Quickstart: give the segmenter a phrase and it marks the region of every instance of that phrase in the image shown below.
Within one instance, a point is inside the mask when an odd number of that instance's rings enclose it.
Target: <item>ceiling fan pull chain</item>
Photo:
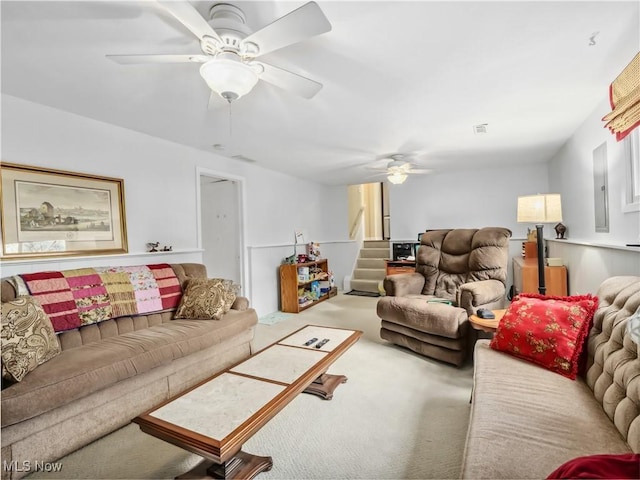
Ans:
[[[231,102],[228,103],[229,113],[229,143],[231,146],[232,136],[232,111]]]

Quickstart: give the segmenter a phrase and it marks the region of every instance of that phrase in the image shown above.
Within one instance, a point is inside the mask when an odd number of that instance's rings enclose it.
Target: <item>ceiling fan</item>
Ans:
[[[433,170],[428,169],[414,168],[418,166],[409,161],[409,156],[405,154],[393,154],[380,160],[385,162],[382,166],[369,166],[365,168],[376,170],[382,170],[383,172],[378,175],[387,175],[387,179],[394,184],[402,184],[408,177],[408,175],[419,174],[427,174],[432,172]]]
[[[159,63],[177,63],[192,62],[201,64],[200,74],[212,90],[230,103],[249,93],[260,79],[284,89],[292,91],[305,98],[312,98],[322,87],[321,83],[256,59],[261,56],[287,46],[331,30],[331,25],[317,4],[313,1],[305,4],[253,33],[246,24],[244,12],[236,6],[225,3],[214,4],[209,12],[209,20],[204,19],[188,1],[156,0],[160,5],[195,35],[200,41],[201,53],[182,55],[163,54],[157,55],[109,55],[105,57],[122,64]]]

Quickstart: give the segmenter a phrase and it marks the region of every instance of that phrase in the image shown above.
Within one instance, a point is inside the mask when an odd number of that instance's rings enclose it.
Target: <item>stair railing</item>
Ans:
[[[351,239],[355,238],[355,235],[358,228],[360,226],[361,220],[365,210],[364,207],[360,207],[352,225],[350,231],[349,238]]]

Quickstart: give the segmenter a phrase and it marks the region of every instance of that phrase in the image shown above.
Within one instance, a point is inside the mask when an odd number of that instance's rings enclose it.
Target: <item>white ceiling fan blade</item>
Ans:
[[[191,55],[153,54],[135,54],[133,55],[106,55],[106,58],[120,64],[152,64],[181,63],[187,63],[191,62],[196,63],[203,63],[211,59],[208,56],[199,54]]]
[[[365,169],[369,170],[373,170],[382,171],[386,172],[388,169],[386,165],[378,166],[367,165],[366,164]]]
[[[241,42],[244,44],[251,43],[255,44],[259,47],[259,51],[257,55],[262,55],[320,34],[327,32],[331,30],[331,25],[319,6],[314,2],[309,2],[250,35]]]
[[[209,24],[189,2],[185,1],[157,0],[159,4],[179,21],[197,37],[201,40],[205,37],[212,37],[221,44],[223,43],[221,39]]]
[[[434,172],[434,170],[430,169],[411,169],[407,171],[407,173],[412,174],[429,174]]]
[[[309,99],[316,95],[322,88],[322,84],[313,80],[263,62],[253,62],[262,66],[264,70],[260,76],[260,79],[265,81],[285,90],[293,92],[305,98]]]

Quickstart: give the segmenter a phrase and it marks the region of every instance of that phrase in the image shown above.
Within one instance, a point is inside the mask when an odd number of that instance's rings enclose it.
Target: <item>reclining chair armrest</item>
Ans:
[[[385,277],[383,284],[387,296],[403,296],[413,294],[421,294],[425,283],[425,277],[419,273],[401,273],[403,274],[390,275]]]
[[[504,284],[496,279],[485,280],[466,283],[460,286],[458,292],[458,306],[465,309],[469,315],[475,314],[476,310],[481,307],[491,309],[496,309],[503,308],[506,292]]]

